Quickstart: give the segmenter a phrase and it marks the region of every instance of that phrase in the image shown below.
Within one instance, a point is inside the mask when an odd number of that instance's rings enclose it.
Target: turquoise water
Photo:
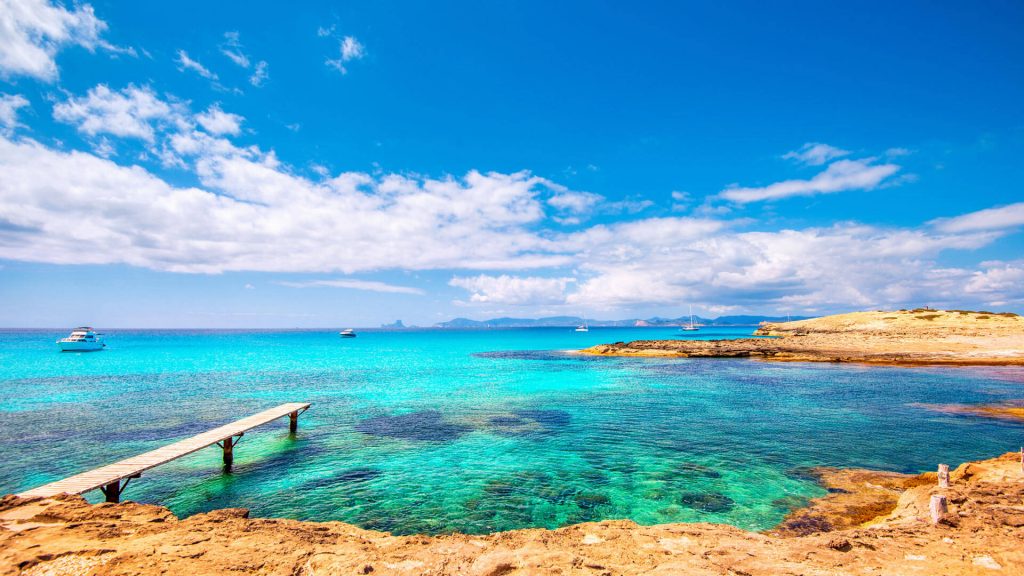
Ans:
[[[219,449],[213,447],[151,471],[128,487],[125,498],[167,505],[180,516],[232,505],[251,508],[254,515],[340,521],[401,533],[485,532],[526,527],[553,527],[589,520],[628,518],[644,524],[700,521],[723,522],[750,529],[770,528],[792,507],[823,492],[801,468],[818,465],[871,467],[914,472],[1019,448],[1024,428],[1014,423],[933,412],[913,403],[982,403],[1024,397],[1024,370],[900,368],[715,359],[674,360],[595,358],[562,352],[598,343],[646,338],[737,337],[750,335],[750,329],[708,329],[685,337],[670,329],[594,329],[583,335],[564,329],[465,331],[364,331],[355,339],[340,339],[335,332],[118,331],[107,334],[108,350],[95,354],[61,354],[56,351],[57,332],[0,332],[0,440],[6,465],[0,470],[0,493],[22,490],[145,451],[284,402],[311,401],[314,407],[300,418],[299,434],[288,436],[286,418],[248,433],[236,449],[233,472],[221,471]]]

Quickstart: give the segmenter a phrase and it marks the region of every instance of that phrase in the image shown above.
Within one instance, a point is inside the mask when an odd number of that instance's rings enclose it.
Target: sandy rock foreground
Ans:
[[[79,497],[25,501],[9,495],[0,502],[0,574],[51,575],[78,574],[258,574],[303,575],[340,574],[465,574],[494,576],[508,574],[742,574],[755,575],[804,574],[1024,574],[1024,481],[1019,454],[1011,453],[998,458],[959,466],[951,475],[951,488],[938,489],[934,473],[916,476],[860,471],[818,471],[827,486],[846,487],[792,515],[773,534],[750,533],[730,526],[703,524],[640,526],[624,520],[576,525],[556,530],[530,529],[480,536],[461,535],[397,537],[340,523],[319,523],[272,519],[250,519],[243,509],[220,510],[179,520],[163,507],[130,503],[90,505]],[[930,523],[928,508],[930,496],[942,492],[949,500],[949,514],[938,525]]]

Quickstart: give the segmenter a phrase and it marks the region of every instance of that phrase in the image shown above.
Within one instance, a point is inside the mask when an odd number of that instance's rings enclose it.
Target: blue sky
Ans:
[[[1024,7],[1019,3],[712,3],[374,2],[370,3],[98,2],[62,5],[42,0],[4,0],[0,20],[0,326],[279,327],[370,326],[400,318],[422,326],[450,318],[568,314],[607,318],[680,315],[691,303],[700,314],[809,313],[924,305],[1024,311],[1024,36]]]

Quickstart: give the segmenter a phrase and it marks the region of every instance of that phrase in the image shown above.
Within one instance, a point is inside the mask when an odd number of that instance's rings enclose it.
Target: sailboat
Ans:
[[[689,314],[689,324],[681,325],[680,328],[681,331],[698,331],[699,327],[695,325],[694,321],[694,317],[692,313],[692,305],[690,305]]]
[[[589,332],[589,328],[587,322],[585,318],[583,318],[583,323],[575,328],[574,332]]]

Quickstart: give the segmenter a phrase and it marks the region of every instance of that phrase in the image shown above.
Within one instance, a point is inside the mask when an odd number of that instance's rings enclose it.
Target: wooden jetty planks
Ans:
[[[231,423],[197,435],[127,459],[82,473],[20,493],[20,497],[50,497],[65,493],[78,494],[113,484],[133,477],[137,477],[144,471],[187,455],[209,446],[229,440],[253,428],[285,416],[290,416],[290,430],[294,432],[297,415],[310,407],[310,403],[286,403]],[[226,459],[229,451],[225,450],[225,463],[230,464]]]

